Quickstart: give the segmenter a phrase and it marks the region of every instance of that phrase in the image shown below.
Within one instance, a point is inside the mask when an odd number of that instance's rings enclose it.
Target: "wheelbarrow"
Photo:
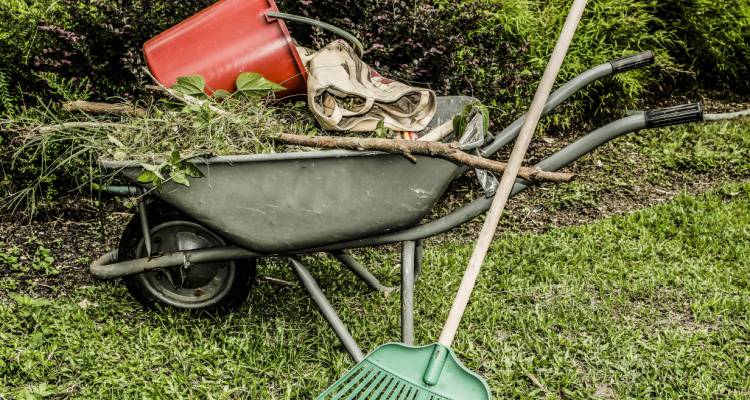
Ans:
[[[414,344],[414,284],[420,272],[423,240],[467,223],[487,210],[492,202],[492,196],[483,196],[442,217],[427,222],[423,221],[452,181],[467,173],[470,168],[442,159],[418,155],[415,163],[395,154],[331,150],[272,154],[228,156],[193,160],[204,176],[192,179],[189,187],[167,182],[158,190],[140,185],[136,179],[142,170],[138,163],[125,161],[101,161],[104,168],[121,171],[134,185],[107,188],[113,193],[140,197],[138,211],[124,230],[118,248],[96,260],[90,267],[92,275],[101,279],[123,278],[131,294],[145,305],[165,304],[180,309],[230,309],[244,302],[254,280],[256,261],[263,257],[284,257],[354,361],[362,361],[363,353],[299,256],[321,252],[331,254],[375,291],[390,291],[367,269],[346,252],[351,249],[401,243],[401,340],[407,344]],[[536,167],[546,171],[557,171],[613,139],[643,129],[701,121],[703,117],[702,105],[698,103],[630,115],[593,131],[538,163]],[[594,81],[653,63],[653,53],[645,52],[596,66],[567,82],[551,95],[545,109],[547,115],[564,101]],[[515,139],[523,122],[523,116],[475,149],[484,157],[490,157]],[[437,113],[430,124],[434,127],[449,121],[475,98],[455,96],[439,98]],[[519,178],[512,192],[516,194],[530,187],[533,183]]]

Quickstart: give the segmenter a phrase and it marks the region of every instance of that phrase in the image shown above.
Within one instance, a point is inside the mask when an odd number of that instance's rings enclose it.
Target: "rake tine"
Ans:
[[[397,379],[386,374],[386,379],[390,379],[390,381],[384,382],[377,389],[373,394],[372,397],[374,399],[379,399],[382,392],[384,394],[388,393],[388,390],[383,390],[387,387],[389,390],[392,384],[393,386],[393,382]],[[386,383],[389,382],[391,383]]]
[[[364,391],[360,397],[362,399],[367,399],[369,394],[376,388],[381,385],[381,383],[384,379],[388,378],[388,375],[384,373],[377,371],[375,378],[371,382],[368,388]],[[356,400],[352,396],[349,400]]]
[[[351,389],[360,381],[362,377],[369,373],[372,368],[369,364],[364,364],[361,369],[357,372],[341,390],[337,391],[335,396],[331,399],[336,400],[342,399],[345,394],[350,392]]]
[[[414,397],[412,391],[413,387],[409,386],[406,386],[404,393],[403,391],[400,397],[401,400],[409,400]]]
[[[347,400],[355,400],[359,398],[364,398],[360,394],[365,387],[369,384],[370,388],[372,385],[372,381],[379,377],[380,373],[377,369],[371,368],[368,375],[359,381],[359,385],[353,390]]]
[[[405,386],[407,386],[401,381],[400,381],[395,391],[389,396],[389,400],[398,400],[400,396],[401,393],[405,390]]]

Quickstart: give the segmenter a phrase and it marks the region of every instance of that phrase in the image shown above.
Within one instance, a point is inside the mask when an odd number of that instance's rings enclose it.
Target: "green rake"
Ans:
[[[462,365],[451,348],[460,321],[467,306],[484,260],[499,222],[500,217],[510,195],[530,142],[584,10],[588,0],[574,0],[573,4],[557,43],[535,95],[503,175],[498,189],[460,285],[459,289],[438,343],[423,347],[413,347],[395,343],[386,344],[377,348],[321,395],[317,400],[478,400],[491,399],[491,392],[485,380]]]
[[[412,347],[397,343],[390,343],[379,347],[350,371],[334,385],[317,398],[321,400],[335,400],[339,399],[358,400],[370,399],[429,400],[472,399],[490,399],[490,391],[486,382],[478,375],[464,367],[450,348],[437,344],[421,347]],[[443,361],[432,365],[442,367],[442,377],[433,385],[426,384],[423,376],[433,354],[442,355]]]

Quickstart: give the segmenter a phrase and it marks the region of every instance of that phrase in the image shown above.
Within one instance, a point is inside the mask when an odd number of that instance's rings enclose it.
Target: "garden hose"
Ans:
[[[735,119],[743,117],[750,117],[750,109],[742,111],[735,112],[725,113],[704,114],[704,121],[715,121],[728,120]]]
[[[345,39],[353,45],[357,54],[361,57],[364,52],[364,47],[361,41],[356,36],[345,30],[327,23],[313,19],[301,16],[279,12],[271,11],[265,14],[270,17],[306,24],[324,29],[336,34]]]

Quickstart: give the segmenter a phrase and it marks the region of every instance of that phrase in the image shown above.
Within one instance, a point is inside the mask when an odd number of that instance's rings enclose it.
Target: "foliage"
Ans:
[[[39,95],[49,99],[49,89],[55,86],[48,82],[69,82],[65,84],[84,85],[79,81],[91,83],[92,95],[99,99],[111,96],[132,96],[141,90],[143,79],[141,49],[147,39],[214,2],[210,0],[183,2],[155,0],[7,0],[0,3],[0,114],[17,112],[20,104],[33,104],[33,99]]]
[[[652,13],[651,1],[594,0],[590,2],[579,26],[557,82],[563,82],[592,67],[614,59],[652,49],[656,52],[658,73],[652,68],[637,69],[597,83],[578,96],[585,101],[570,102],[552,119],[559,127],[569,128],[581,120],[580,115],[588,116],[611,113],[638,105],[646,94],[658,85],[659,75],[665,71],[676,71],[678,67],[665,49],[674,44],[673,36]],[[539,72],[543,70],[552,51],[568,11],[570,2],[565,0],[539,1],[512,1],[496,0],[487,11],[484,30],[499,26],[507,26],[505,34],[520,43],[526,40],[529,44],[528,56],[529,70],[535,72],[533,79],[525,82],[525,94],[511,91],[509,98],[516,98],[514,115],[518,115],[527,107],[538,79]],[[522,102],[518,110],[518,98]]]
[[[36,250],[31,254],[23,254],[19,247],[4,248],[4,243],[0,242],[0,271],[7,273],[31,274],[41,276],[54,275],[59,273],[54,266],[55,260],[50,250],[35,237],[30,237],[26,245]]]
[[[568,2],[532,0],[478,0],[418,2],[368,2],[348,1],[320,0],[313,0],[303,5],[293,1],[282,1],[282,8],[319,18],[351,30],[363,39],[368,47],[366,59],[386,74],[426,83],[443,93],[475,95],[494,108],[493,123],[514,120],[527,106],[568,10]],[[654,48],[658,56],[660,73],[675,73],[681,69],[666,50],[676,45],[674,36],[653,13],[652,1],[647,0],[624,2],[613,0],[599,0],[591,2],[562,71],[560,81],[570,78],[588,68],[615,58]],[[618,76],[587,91],[585,95],[590,100],[556,118],[557,125],[571,125],[571,115],[585,111],[590,117],[613,103],[620,108],[632,106],[655,86],[660,75],[648,70],[639,70]],[[291,28],[296,38],[318,45],[330,37],[319,32],[295,26]],[[338,12],[342,8],[348,11],[344,14]]]
[[[416,1],[365,2],[353,0],[315,0],[303,3],[289,0],[278,2],[282,9],[320,19],[349,30],[364,41],[366,48],[364,59],[381,73],[416,85],[426,86],[445,94],[463,94],[474,95],[490,106],[496,106],[509,100],[501,90],[515,87],[530,80],[521,73],[525,68],[526,43],[520,45],[492,31],[478,29],[485,17],[484,10],[488,5],[488,1],[436,1]],[[296,24],[290,26],[293,36],[304,44],[318,47],[332,39],[331,35]],[[345,8],[346,14],[337,11]]]
[[[700,80],[718,85],[736,92],[750,93],[750,80],[747,79],[750,74],[750,0],[728,0],[722,1],[700,0],[667,0],[657,2],[657,15],[669,24],[669,28],[681,39],[680,46],[673,46],[669,49],[687,65],[696,71]]]
[[[372,2],[349,0],[280,0],[281,10],[307,15],[354,31],[367,45],[366,59],[377,69],[387,75],[432,87],[443,92],[475,94],[489,104],[502,105],[504,114],[515,114],[524,104],[516,99],[529,97],[529,92],[545,61],[567,10],[567,3],[561,0],[436,0]],[[143,80],[141,48],[146,40],[208,5],[214,1],[172,2],[161,0],[8,0],[0,5],[0,113],[15,111],[39,93],[46,93],[58,81],[89,87],[95,98],[100,99],[110,96],[134,96],[140,92]],[[728,83],[738,81],[740,86],[731,86],[735,90],[747,89],[743,76],[747,75],[750,7],[747,0],[712,2],[707,0],[667,1],[640,0],[627,2],[612,0],[590,1],[589,8],[562,74],[567,77],[595,64],[639,50],[654,49],[659,57],[659,74],[637,71],[616,78],[610,88],[600,87],[588,96],[607,94],[634,101],[660,78],[680,76],[684,67],[693,67],[708,82]],[[322,46],[331,36],[299,24],[289,24],[296,38],[315,47]]]
[[[137,180],[142,183],[152,185],[159,189],[165,181],[169,180],[177,184],[186,186],[190,186],[189,178],[200,177],[201,173],[190,161],[181,157],[179,151],[173,150],[167,159],[157,165],[143,163],[141,165],[144,170],[142,174],[138,176]]]
[[[750,187],[745,183],[699,197],[681,196],[667,204],[583,226],[556,229],[544,234],[502,232],[494,242],[454,346],[463,363],[486,378],[496,398],[747,398],[747,338],[750,322],[750,240]],[[266,283],[257,285],[241,311],[220,319],[144,310],[130,298],[122,285],[100,284],[78,287],[52,299],[9,294],[0,299],[0,394],[10,398],[43,388],[62,398],[110,398],[115,386],[118,398],[310,399],[315,396],[353,364],[311,300],[300,290]],[[366,286],[332,259],[305,259],[364,351],[399,338],[399,296],[368,295]],[[425,344],[436,341],[473,246],[454,242],[425,247],[423,272],[416,288],[416,343]],[[381,250],[367,250],[360,256],[388,286],[398,284],[398,255]],[[263,260],[260,275],[289,280],[296,279],[286,263]]]
[[[19,261],[20,249],[17,247],[12,247],[14,248],[0,250],[0,269],[8,271],[16,271],[20,270],[21,266]],[[0,246],[4,246],[4,243],[0,242]]]
[[[525,110],[568,10],[569,2],[558,0],[450,0],[367,2],[348,0],[313,0],[302,2],[283,0],[279,2],[281,9],[321,19],[352,31],[366,43],[366,60],[385,74],[427,85],[443,93],[475,95],[493,108],[493,123],[500,124],[511,121]],[[608,118],[609,109],[643,107],[643,99],[662,98],[671,93],[676,81],[685,86],[714,86],[736,81],[742,82],[729,88],[742,93],[746,84],[748,33],[748,1],[710,2],[703,0],[657,2],[652,0],[623,1],[613,0],[592,0],[589,5],[561,73],[560,82],[590,67],[623,56],[652,49],[657,55],[657,67],[631,71],[596,84],[578,96],[579,102],[571,102],[550,120],[558,127],[572,127],[593,117]],[[318,46],[331,39],[331,35],[292,23],[292,34],[303,43]],[[720,73],[708,73],[714,68],[722,68]]]

